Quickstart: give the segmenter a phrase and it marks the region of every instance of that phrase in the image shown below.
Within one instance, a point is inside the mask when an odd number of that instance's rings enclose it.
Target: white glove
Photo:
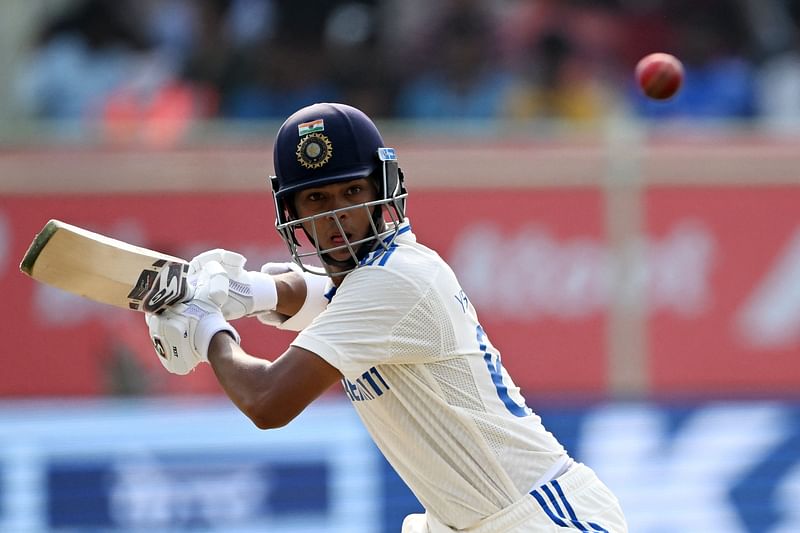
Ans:
[[[245,271],[246,258],[240,254],[222,249],[214,249],[198,255],[190,261],[189,272],[190,279],[198,280],[205,275],[210,276],[223,275],[228,280],[227,297],[220,305],[222,313],[226,320],[238,319],[242,317],[274,310],[277,304],[277,291],[275,283],[270,273]],[[221,271],[216,265],[222,266]]]
[[[224,318],[217,304],[227,298],[225,278],[219,275],[212,277],[204,275],[198,278],[197,293],[195,298],[185,303],[173,305],[159,314],[146,313],[145,318],[154,347],[161,363],[171,373],[182,375],[189,373],[200,363],[208,361],[208,349],[211,339],[217,332],[226,331],[239,343],[241,338],[238,333]]]

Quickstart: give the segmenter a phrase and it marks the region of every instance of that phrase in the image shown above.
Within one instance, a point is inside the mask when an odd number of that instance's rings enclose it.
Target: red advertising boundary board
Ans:
[[[693,280],[675,283],[674,290],[704,292],[693,304],[682,309],[656,310],[649,317],[649,347],[652,389],[657,392],[698,391],[713,393],[796,393],[800,388],[800,187],[782,186],[742,186],[734,187],[651,187],[646,194],[647,232],[652,240],[665,239],[667,235],[682,232],[695,249],[704,248],[705,252],[686,262],[685,275]]]
[[[794,186],[650,187],[644,193],[643,263],[624,289],[646,299],[647,379],[653,393],[791,393],[800,390],[800,198],[800,190]],[[58,218],[135,243],[186,257],[208,248],[223,247],[244,252],[252,269],[269,260],[286,260],[287,251],[274,230],[270,194],[265,193],[11,196],[0,205],[0,287],[3,292],[0,317],[6,337],[0,396],[41,395],[89,395],[109,392],[220,392],[208,367],[186,378],[167,375],[152,354],[141,315],[96,305],[32,282],[18,271],[18,262],[33,236],[49,218]],[[602,394],[608,385],[607,336],[611,298],[620,297],[610,289],[616,261],[605,241],[603,197],[599,189],[589,187],[539,190],[473,190],[457,192],[441,189],[413,190],[408,209],[419,239],[441,253],[455,269],[469,298],[476,304],[481,322],[517,382],[528,394],[566,393]],[[247,350],[272,357],[282,352],[293,336],[248,320],[238,323]]]
[[[286,260],[287,253],[273,226],[274,211],[269,193],[150,194],[15,196],[4,198],[0,218],[7,239],[0,263],[0,285],[5,296],[0,314],[6,336],[4,371],[0,378],[0,396],[47,395],[92,395],[112,392],[185,393],[220,393],[210,369],[205,366],[186,378],[167,374],[152,354],[142,315],[95,304],[33,282],[18,271],[18,262],[33,237],[49,218],[57,218],[133,243],[187,258],[205,249],[222,247],[243,252],[249,259],[248,268],[258,268],[264,261]],[[455,193],[446,189],[414,191],[409,201],[409,211],[417,236],[450,260],[478,309],[481,322],[519,386],[532,393],[566,392],[602,393],[606,384],[605,341],[605,313],[601,306],[580,304],[584,294],[593,290],[580,266],[583,255],[594,256],[602,245],[603,225],[602,196],[598,189],[474,190]],[[237,323],[246,350],[269,357],[280,354],[294,336],[249,320]],[[527,312],[527,303],[574,285],[574,293],[566,302],[537,306],[533,315]],[[557,257],[542,268],[542,258]]]

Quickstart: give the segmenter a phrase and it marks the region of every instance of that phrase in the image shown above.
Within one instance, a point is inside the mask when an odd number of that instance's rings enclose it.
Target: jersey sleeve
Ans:
[[[423,289],[415,281],[393,271],[379,267],[363,267],[351,273],[337,291],[330,304],[310,325],[299,334],[292,344],[317,354],[345,375],[359,375],[374,366],[380,364],[405,362],[396,360],[392,349],[393,341],[392,335],[396,326],[415,307],[421,296]]]

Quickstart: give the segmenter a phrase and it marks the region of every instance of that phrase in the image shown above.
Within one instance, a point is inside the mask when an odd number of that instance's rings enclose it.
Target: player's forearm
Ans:
[[[282,315],[289,317],[294,316],[300,309],[305,301],[307,292],[306,283],[303,276],[294,272],[273,276],[276,285],[277,295],[277,305],[275,310]]]
[[[261,429],[277,428],[287,424],[298,415],[312,402],[342,378],[341,372],[314,353],[296,346],[291,346],[272,362],[252,356],[243,351],[230,334],[222,333],[212,337],[208,352],[208,359],[221,385],[234,404]]]
[[[229,398],[258,428],[265,429],[282,425],[273,420],[268,416],[274,411],[264,404],[264,396],[270,385],[269,367],[273,364],[269,361],[249,355],[236,343],[230,335],[222,333],[214,336],[211,341],[208,352],[208,359],[218,381]]]

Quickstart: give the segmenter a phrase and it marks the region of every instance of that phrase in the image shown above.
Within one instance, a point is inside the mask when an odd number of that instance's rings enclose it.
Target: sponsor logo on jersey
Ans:
[[[383,395],[385,391],[391,390],[389,386],[380,373],[374,366],[359,377],[352,381],[347,378],[342,378],[342,384],[347,395],[352,402],[356,402],[373,400]]]

